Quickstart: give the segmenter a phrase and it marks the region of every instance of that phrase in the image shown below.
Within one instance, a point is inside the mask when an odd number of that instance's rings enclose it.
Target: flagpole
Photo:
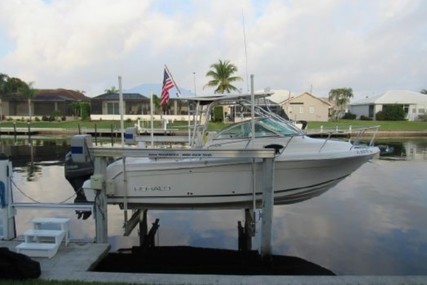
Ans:
[[[124,120],[123,116],[124,110],[123,94],[122,89],[122,80],[121,76],[118,77],[119,89],[119,105],[120,117],[121,135],[121,147],[124,147]]]
[[[181,95],[181,92],[178,86],[173,78],[173,77],[170,72],[166,64],[164,66],[166,71],[174,84],[179,94]]]
[[[153,93],[151,90],[150,101],[150,134],[151,148],[153,148],[154,144],[154,125],[153,108]]]

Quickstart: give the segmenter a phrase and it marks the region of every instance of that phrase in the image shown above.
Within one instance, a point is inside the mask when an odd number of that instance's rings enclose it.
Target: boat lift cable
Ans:
[[[12,178],[10,180],[12,185],[14,186],[16,190],[22,194],[24,196],[32,201],[32,202],[37,203],[43,203],[33,198],[24,192],[15,182]],[[80,188],[79,190],[67,198],[59,202],[53,202],[57,204],[62,204],[68,202],[66,201],[70,200],[77,195],[77,193],[83,190],[83,188]]]

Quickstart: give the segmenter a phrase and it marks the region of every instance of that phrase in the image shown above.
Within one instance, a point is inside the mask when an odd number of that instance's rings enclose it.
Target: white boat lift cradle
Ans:
[[[199,149],[151,149],[129,148],[115,148],[89,147],[89,150],[92,154],[94,158],[94,174],[91,178],[91,185],[97,191],[95,201],[96,241],[100,243],[106,243],[108,239],[108,223],[107,206],[110,193],[105,177],[108,159],[112,157],[119,157],[123,158],[124,173],[126,173],[126,157],[146,157],[158,159],[175,158],[201,157],[218,158],[250,158],[262,161],[262,174],[263,180],[261,184],[262,189],[253,189],[262,193],[262,213],[260,253],[263,258],[269,259],[272,253],[271,244],[271,237],[273,213],[274,201],[274,163],[275,153],[274,149],[258,149],[234,150],[217,149],[213,150]],[[146,227],[146,211],[142,212],[138,209],[130,219],[127,218],[128,203],[125,195],[123,198],[123,206],[125,222],[125,233],[129,233],[139,222],[141,227]],[[252,218],[246,210],[246,219]]]
[[[269,260],[272,254],[271,237],[274,201],[274,165],[275,153],[274,149],[248,149],[244,150],[208,149],[146,149],[125,147],[121,148],[89,147],[88,150],[94,160],[94,173],[91,178],[92,186],[97,191],[94,203],[74,204],[33,203],[13,202],[11,182],[12,174],[12,164],[8,159],[0,160],[0,209],[2,234],[1,239],[10,240],[16,238],[15,225],[15,216],[18,208],[46,208],[67,209],[75,211],[90,211],[94,214],[95,222],[95,243],[108,243],[108,213],[107,208],[109,196],[108,187],[105,177],[108,162],[111,157],[120,157],[125,161],[127,157],[146,157],[160,159],[198,157],[221,158],[249,158],[260,161],[262,170],[262,189],[254,189],[254,192],[262,192],[261,241],[259,252],[264,259]],[[24,243],[17,247],[17,251],[35,256],[51,257],[55,255],[60,245],[64,240],[66,245],[69,241],[69,219],[44,218],[40,220],[34,220],[32,229],[27,230],[24,234],[25,239]],[[123,200],[124,220],[124,232],[127,236],[138,223],[142,231],[146,224],[146,211],[136,210],[132,217],[128,220],[127,210],[135,210],[128,207],[126,197]],[[250,245],[251,235],[255,235],[252,213],[249,209],[245,209],[245,225],[244,230],[239,221],[239,246],[240,248],[241,231],[246,239],[246,248]],[[45,230],[38,226],[45,223],[56,223],[61,228],[57,230]],[[49,245],[37,241],[43,238],[49,238],[54,242]],[[254,199],[254,211],[256,203]],[[126,168],[124,163],[124,173]]]

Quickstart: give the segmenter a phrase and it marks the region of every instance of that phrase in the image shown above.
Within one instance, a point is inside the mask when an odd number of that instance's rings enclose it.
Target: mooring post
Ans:
[[[95,164],[94,174],[91,178],[91,183],[93,187],[97,192],[95,200],[95,210],[94,208],[95,216],[96,238],[96,243],[108,243],[108,219],[107,204],[106,187],[105,178],[107,163],[106,157],[95,157]]]
[[[98,135],[97,130],[97,125],[95,122],[94,127],[94,132],[95,144],[97,147],[97,139]]]
[[[28,139],[31,144],[31,129],[30,122],[27,122],[28,132]]]
[[[16,128],[16,122],[13,123],[14,133],[14,141],[16,142],[17,133]]]
[[[114,135],[113,124],[111,124],[111,145],[113,148],[114,144]]]
[[[271,245],[273,213],[274,201],[274,193],[273,189],[274,183],[274,158],[263,158],[263,198],[262,209],[261,250],[261,256],[264,261],[270,261],[271,259],[272,250]]]

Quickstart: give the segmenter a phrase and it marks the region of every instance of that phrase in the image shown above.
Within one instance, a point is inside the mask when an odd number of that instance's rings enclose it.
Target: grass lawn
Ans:
[[[326,129],[334,129],[337,127],[340,129],[348,129],[349,126],[352,126],[353,128],[370,126],[380,126],[380,131],[427,131],[427,122],[422,122],[418,121],[414,122],[404,121],[372,121],[350,120],[339,120],[341,121],[318,122],[308,122],[308,129],[320,129],[321,126]]]
[[[360,127],[373,126],[380,125],[380,131],[427,131],[427,122],[389,121],[371,121],[349,120],[342,120],[338,121],[318,122],[308,122],[308,130],[319,130],[322,125],[324,129],[348,129],[350,125],[354,128]],[[66,121],[54,122],[34,121],[30,123],[31,128],[54,128],[71,129],[86,128],[95,128],[95,124],[98,129],[109,129],[113,128],[116,129],[120,128],[120,121]],[[15,126],[18,128],[27,128],[29,123],[21,121],[16,122],[8,121],[2,121],[0,124],[0,128],[10,128]],[[189,124],[185,121],[177,121],[168,125],[168,128],[186,129]],[[225,123],[211,123],[208,128],[215,131],[225,126]],[[124,121],[125,128],[134,126],[134,122],[128,121]],[[161,126],[160,122],[156,120],[154,127],[159,129]]]

